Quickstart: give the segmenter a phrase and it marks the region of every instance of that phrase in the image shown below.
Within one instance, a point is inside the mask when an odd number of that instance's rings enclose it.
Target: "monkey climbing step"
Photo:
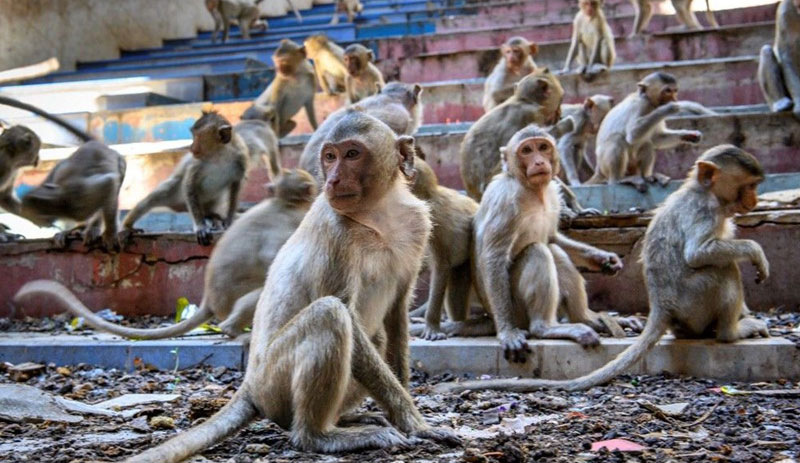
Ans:
[[[203,364],[241,369],[245,367],[247,355],[241,344],[216,337],[199,337],[151,341],[131,341],[100,333],[89,336],[30,333],[2,333],[0,337],[0,362],[22,363],[27,361],[47,364],[66,365],[89,363],[100,367],[132,370],[136,365],[149,364],[161,369],[187,368]],[[634,338],[618,339],[604,338],[600,347],[585,349],[572,342],[553,340],[530,340],[532,354],[525,364],[511,364],[503,359],[502,351],[494,338],[453,338],[442,341],[432,342],[414,339],[411,343],[411,362],[414,367],[429,374],[452,373],[458,375],[497,375],[565,379],[583,375],[605,364],[632,342]],[[709,340],[676,340],[668,335],[632,368],[631,373],[652,375],[667,372],[671,374],[723,380],[751,382],[785,379],[800,380],[800,351],[793,342],[782,338],[755,339],[729,344],[719,344]]]

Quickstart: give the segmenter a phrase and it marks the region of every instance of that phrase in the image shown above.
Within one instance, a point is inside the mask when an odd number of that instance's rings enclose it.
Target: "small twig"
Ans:
[[[716,403],[705,413],[699,418],[693,422],[688,424],[680,424],[679,427],[684,428],[690,428],[698,425],[706,421],[718,407],[722,404],[723,400],[721,400]]]

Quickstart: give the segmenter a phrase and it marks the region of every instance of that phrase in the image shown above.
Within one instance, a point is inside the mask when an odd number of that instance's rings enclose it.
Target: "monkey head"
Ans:
[[[579,6],[582,13],[586,16],[590,18],[594,18],[598,11],[602,7],[603,3],[602,0],[579,0]]]
[[[312,175],[303,169],[295,168],[297,169],[284,169],[274,182],[267,184],[267,188],[271,196],[279,198],[291,203],[312,202],[318,193],[316,181]]]
[[[344,51],[344,61],[348,71],[351,76],[358,76],[366,69],[369,62],[374,62],[375,58],[373,51],[360,44],[350,44]]]
[[[647,98],[654,107],[657,107],[678,100],[678,86],[676,78],[670,74],[662,72],[655,72],[646,76],[643,80],[638,83],[639,94]]]
[[[193,140],[190,149],[195,158],[202,159],[214,155],[220,145],[230,143],[232,136],[232,127],[229,121],[215,111],[203,111],[202,115],[193,125],[190,130],[192,134]]]
[[[526,102],[540,104],[547,117],[547,123],[550,125],[557,123],[560,118],[560,108],[564,94],[564,90],[555,74],[551,73],[549,68],[538,68],[515,84],[515,94],[518,99]]]
[[[37,166],[39,161],[39,152],[41,145],[41,141],[35,132],[24,126],[15,125],[6,129],[0,134],[0,154],[5,154],[7,157],[6,161],[9,163],[9,167],[16,168],[24,166]]]
[[[379,200],[393,187],[401,171],[408,180],[413,180],[416,172],[414,166],[414,139],[409,136],[397,137],[387,125],[357,109],[348,109],[342,119],[330,130],[320,150],[320,159],[324,180],[324,192],[332,208],[342,214],[357,213],[366,209]]]
[[[305,46],[301,46],[295,42],[288,39],[282,39],[273,55],[273,62],[277,72],[283,75],[294,75],[298,67],[307,57]]]
[[[535,189],[546,188],[554,177],[558,174],[559,164],[559,159],[555,140],[552,136],[539,126],[532,124],[522,129],[513,135],[506,146],[500,149],[504,168],[509,174],[513,176],[524,186]]]
[[[758,160],[752,154],[732,145],[719,145],[708,150],[699,157],[690,173],[690,182],[693,178],[702,187],[714,194],[718,200],[724,215],[728,217],[749,212],[757,206],[757,187],[764,179],[764,171]]]
[[[258,105],[254,104],[247,108],[240,117],[241,120],[259,120],[271,124],[275,120],[276,114],[274,106],[270,104]]]
[[[517,36],[509,39],[501,46],[501,52],[508,68],[515,72],[521,68],[525,63],[529,56],[535,56],[538,52],[538,45],[530,42],[525,38]]]
[[[323,34],[317,34],[308,37],[304,40],[303,44],[308,56],[312,58],[317,55],[318,51],[329,48],[329,40],[327,36]]]
[[[587,98],[584,103],[584,111],[590,124],[590,133],[595,134],[598,132],[600,125],[608,113],[614,105],[614,99],[610,96],[598,94]]]
[[[417,108],[421,108],[420,96],[423,89],[419,84],[407,84],[395,81],[387,84],[384,88],[380,90],[380,94],[389,96],[393,100],[402,104],[409,112],[413,114]]]

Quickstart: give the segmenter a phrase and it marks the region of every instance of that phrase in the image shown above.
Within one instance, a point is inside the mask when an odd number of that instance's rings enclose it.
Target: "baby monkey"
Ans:
[[[523,37],[512,37],[503,44],[500,49],[502,56],[484,83],[483,106],[486,113],[493,108],[510,98],[514,93],[514,85],[526,76],[536,70],[536,65],[533,58],[538,52],[538,45],[530,42]]]
[[[606,71],[613,66],[616,56],[613,33],[602,10],[603,0],[579,0],[580,11],[574,17],[571,43],[562,73],[568,73],[577,52],[577,60],[580,66],[579,71],[588,81],[598,74]]]

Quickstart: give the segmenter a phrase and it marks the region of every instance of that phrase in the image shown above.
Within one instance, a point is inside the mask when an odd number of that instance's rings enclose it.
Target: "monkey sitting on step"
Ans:
[[[14,190],[14,185],[19,169],[26,166],[37,166],[39,161],[39,151],[41,144],[39,137],[31,130],[24,126],[17,125],[5,129],[0,135],[0,208],[12,214],[20,215],[21,203]],[[21,236],[8,231],[5,225],[0,224],[0,243],[10,242],[21,238]]]
[[[634,24],[629,37],[633,37],[642,33],[647,27],[654,13],[652,5],[650,4],[651,0],[631,0],[635,10]],[[685,28],[695,30],[704,29],[698,21],[691,8],[692,0],[671,0],[672,5],[676,11],[677,18]],[[709,0],[706,0],[706,16],[709,23],[713,28],[718,28],[719,26],[710,7]]]
[[[242,38],[246,40],[250,40],[250,29],[253,28],[267,29],[267,24],[259,19],[260,13],[258,4],[264,0],[205,0],[206,7],[214,20],[214,30],[211,37],[212,43],[216,43],[219,30],[223,30],[222,42],[224,43],[228,41],[230,26],[232,21],[236,20],[242,33]]]
[[[339,12],[346,12],[348,22],[353,23],[355,18],[355,14],[363,11],[363,4],[358,0],[335,0],[335,10],[330,24],[335,25],[339,23]]]
[[[344,51],[344,60],[347,70],[347,74],[345,77],[345,86],[349,103],[352,104],[377,93],[386,85],[382,74],[378,68],[374,65],[375,57],[373,51],[360,44],[351,44]]]
[[[439,385],[438,392],[458,392],[471,389],[493,389],[523,392],[548,387],[570,390],[582,390],[608,382],[638,361],[657,343],[669,327],[677,338],[715,337],[719,342],[731,342],[754,336],[769,336],[766,323],[750,317],[744,298],[739,262],[751,262],[757,269],[757,283],[769,276],[769,264],[760,245],[752,240],[734,239],[733,215],[750,212],[757,204],[757,187],[764,177],[763,169],[754,156],[732,145],[721,145],[708,150],[698,159],[681,188],[670,195],[651,220],[644,238],[643,257],[645,278],[651,309],[645,328],[635,343],[602,368],[580,378],[562,381],[532,379],[472,381]]]
[[[503,44],[500,49],[502,56],[485,81],[483,97],[483,103],[484,111],[488,113],[492,109],[505,101],[514,94],[514,85],[523,78],[536,70],[536,65],[533,58],[538,52],[538,45],[530,42],[523,37],[512,37]]]
[[[588,81],[600,73],[608,71],[613,65],[616,57],[614,38],[613,34],[602,9],[604,0],[579,0],[580,11],[576,14],[573,24],[571,43],[562,73],[568,73],[577,51],[577,60],[580,67],[579,71]]]
[[[304,40],[304,47],[306,51],[307,57],[313,60],[313,67],[319,84],[324,93],[330,95],[345,92],[345,81],[348,71],[344,58],[344,50],[338,45],[322,34],[318,34],[310,36]]]
[[[766,100],[772,111],[779,112],[794,109],[795,116],[800,119],[800,0],[782,0],[777,10],[774,46],[765,45],[761,51],[758,75],[760,84]]]

